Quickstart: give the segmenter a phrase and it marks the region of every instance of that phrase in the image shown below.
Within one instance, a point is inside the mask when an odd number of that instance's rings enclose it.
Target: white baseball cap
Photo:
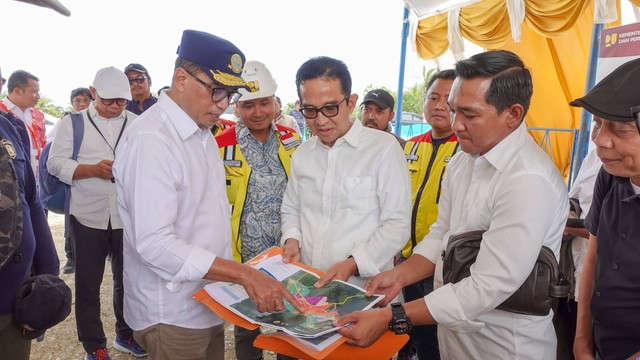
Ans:
[[[277,89],[277,84],[270,72],[264,64],[260,62],[251,60],[253,61],[247,61],[242,72],[242,78],[246,83],[249,90],[241,88],[237,91],[242,95],[238,101],[245,101],[272,96],[274,95]]]
[[[132,99],[129,82],[127,76],[120,70],[114,67],[107,67],[101,69],[97,72],[92,85],[100,97],[104,99],[118,99],[118,98],[130,100]]]

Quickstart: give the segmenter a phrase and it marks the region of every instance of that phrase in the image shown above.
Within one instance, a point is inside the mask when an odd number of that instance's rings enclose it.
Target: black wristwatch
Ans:
[[[392,312],[392,319],[389,323],[389,330],[398,335],[405,334],[409,333],[412,327],[411,321],[406,314],[402,303],[394,303],[390,305]]]

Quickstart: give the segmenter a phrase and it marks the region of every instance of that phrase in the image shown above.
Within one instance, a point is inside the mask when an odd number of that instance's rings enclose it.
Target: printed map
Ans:
[[[289,290],[305,307],[306,311],[302,313],[297,312],[290,303],[285,303],[286,310],[280,312],[270,313],[259,313],[253,301],[246,299],[231,306],[235,309],[257,323],[270,325],[281,328],[290,333],[300,337],[315,337],[336,330],[333,321],[346,314],[371,307],[380,300],[380,296],[367,297],[362,289],[341,281],[333,281],[324,287],[316,288],[312,285],[318,280],[317,276],[304,270],[300,270],[281,281]]]

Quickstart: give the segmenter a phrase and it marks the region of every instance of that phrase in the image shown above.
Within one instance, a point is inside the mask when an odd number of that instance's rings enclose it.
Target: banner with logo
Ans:
[[[601,35],[596,79],[596,83],[615,69],[622,64],[633,59],[640,57],[640,22],[626,25],[604,29],[602,30]]]

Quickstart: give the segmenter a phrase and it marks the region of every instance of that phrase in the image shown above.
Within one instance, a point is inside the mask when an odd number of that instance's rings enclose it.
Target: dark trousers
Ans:
[[[557,339],[557,360],[574,360],[573,352],[574,338],[575,338],[577,317],[577,302],[569,298],[560,298],[553,321]]]
[[[413,326],[409,334],[411,339],[408,344],[413,343],[417,350],[418,359],[423,360],[436,360],[440,359],[437,335],[437,325],[422,325],[420,326]],[[422,298],[433,291],[433,277],[429,277],[413,284],[409,285],[403,289],[403,295],[406,303],[418,299]]]
[[[76,270],[75,274],[76,298],[75,308],[78,337],[87,353],[93,352],[99,348],[106,348],[106,338],[100,316],[100,288],[103,278],[107,254],[112,255],[111,267],[113,275],[113,306],[116,319],[115,329],[117,336],[123,339],[131,339],[134,333],[125,322],[123,316],[123,236],[122,229],[112,229],[110,223],[106,230],[91,228],[83,225],[72,215],[70,221],[70,232],[72,241],[75,245]]]

